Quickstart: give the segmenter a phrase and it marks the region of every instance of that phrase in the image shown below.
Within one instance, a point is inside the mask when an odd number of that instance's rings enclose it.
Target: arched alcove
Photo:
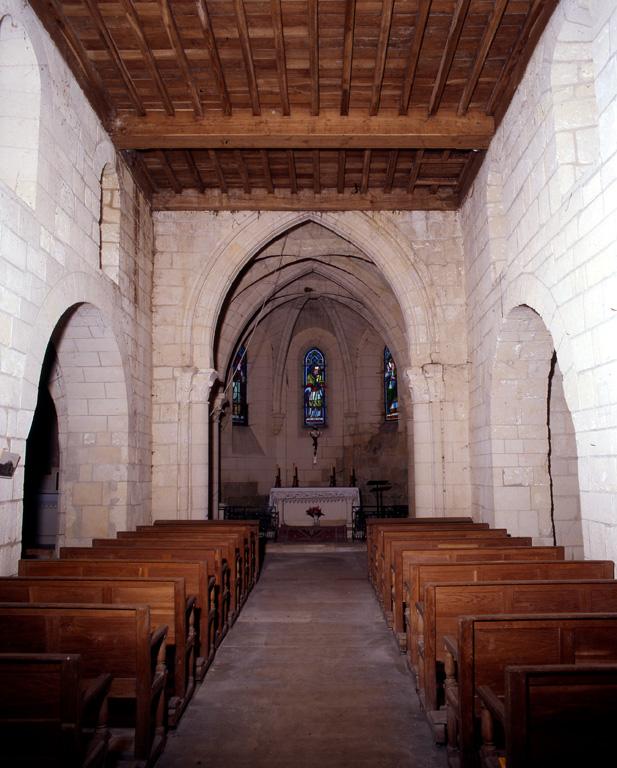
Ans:
[[[35,208],[37,183],[41,86],[38,62],[30,39],[24,27],[7,14],[0,19],[0,133],[0,180],[19,197],[31,207]]]
[[[491,446],[494,504],[494,526],[507,528],[513,535],[532,536],[536,544],[556,544],[565,546],[569,557],[581,556],[583,547],[578,482],[578,466],[574,428],[563,390],[563,381],[552,338],[541,317],[528,306],[522,305],[510,310],[499,335],[492,374],[491,405]]]

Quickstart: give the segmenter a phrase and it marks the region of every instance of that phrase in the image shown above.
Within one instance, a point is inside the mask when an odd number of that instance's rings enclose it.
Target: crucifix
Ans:
[[[312,429],[309,433],[313,443],[313,464],[317,464],[317,459],[318,441],[321,436],[321,432],[317,429]]]

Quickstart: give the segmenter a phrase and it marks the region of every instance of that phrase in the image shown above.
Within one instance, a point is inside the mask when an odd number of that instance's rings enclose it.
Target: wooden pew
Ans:
[[[200,549],[209,557],[209,563],[215,568],[217,562],[227,566],[229,577],[230,604],[229,609],[229,623],[235,621],[245,596],[242,586],[242,580],[243,558],[235,537],[226,536],[199,540],[168,538],[163,540],[144,538],[130,531],[131,535],[117,539],[93,539],[92,547],[95,552],[107,548],[111,548],[117,551],[122,548],[129,549],[166,549],[180,553],[189,550],[196,551]],[[182,559],[193,559],[190,557]]]
[[[550,561],[528,560],[519,562],[513,561],[462,563],[420,563],[408,567],[408,575],[411,586],[409,592],[409,605],[414,605],[421,600],[425,586],[430,583],[457,583],[512,581],[551,581],[581,579],[614,579],[614,561]],[[416,612],[410,612],[410,619],[408,623],[408,653],[411,666],[416,672],[418,661],[418,641],[421,636],[420,629],[415,621]],[[536,551],[531,547],[530,552]]]
[[[561,612],[578,613],[600,611],[604,612],[617,611],[617,580],[578,580],[544,581],[431,583],[425,586],[423,602],[416,605],[419,616],[418,630],[422,632],[422,644],[418,643],[419,662],[418,667],[420,692],[427,712],[437,710],[442,700],[441,670],[445,659],[444,636],[455,635],[459,617],[470,615],[515,613],[526,614]]]
[[[167,700],[169,725],[175,727],[193,693],[195,685],[195,597],[186,602],[184,581],[180,578],[167,579],[157,578],[95,577],[91,578],[58,576],[30,577],[0,578],[0,602],[45,603],[66,603],[122,605],[147,605],[150,609],[150,617],[153,631],[162,626],[167,626],[166,648],[166,664],[168,672],[168,695]]]
[[[259,521],[243,520],[155,520],[152,526],[159,530],[166,528],[180,530],[207,530],[211,529],[220,530],[234,530],[239,529],[247,531],[249,537],[253,578],[254,584],[259,577],[261,566],[261,555]],[[142,526],[138,526],[136,530],[140,530]]]
[[[421,600],[422,596],[414,587],[413,567],[420,563],[428,565],[432,563],[469,563],[511,561],[563,561],[565,557],[564,546],[510,546],[510,538],[505,546],[479,546],[405,550],[401,554],[400,576],[402,580],[402,605],[400,606],[404,621],[404,631],[397,636],[401,650],[409,652],[410,646],[410,629],[414,614],[414,607],[417,601]],[[399,603],[397,591],[396,596],[397,611]]]
[[[43,577],[47,576],[60,577],[115,577],[181,579],[185,587],[184,603],[188,611],[194,605],[197,631],[195,653],[196,676],[198,681],[202,681],[207,669],[214,657],[216,648],[217,616],[217,601],[215,576],[208,574],[206,566],[202,560],[190,561],[171,561],[125,560],[112,558],[96,560],[92,559],[84,560],[77,559],[19,560],[19,576]]]
[[[601,766],[615,764],[615,744],[614,731],[617,708],[617,665],[597,664],[556,664],[554,665],[510,666],[505,668],[505,697],[498,697],[489,686],[479,686],[478,693],[484,708],[482,712],[482,733],[487,742],[481,751],[482,765],[486,768],[497,768],[501,756],[509,768],[539,768],[551,765]],[[494,737],[497,722],[500,730],[505,731],[505,748],[497,749]]]
[[[384,558],[380,573],[382,594],[380,598],[387,621],[391,627],[393,621],[393,599],[395,592],[402,596],[402,554],[406,551],[417,549],[430,544],[436,548],[460,548],[472,546],[487,547],[499,546],[504,547],[512,547],[531,546],[532,542],[531,537],[509,537],[501,530],[494,531],[489,530],[467,531],[456,531],[450,530],[439,532],[424,532],[413,537],[407,536],[393,541],[389,536],[385,543],[389,556]],[[397,561],[396,571],[390,558],[390,552],[394,554]]]
[[[167,672],[165,666],[165,643],[166,627],[161,627],[155,632],[151,631],[149,608],[145,606],[130,606],[0,603],[0,652],[18,653],[72,653],[81,655],[84,678],[96,678],[105,672],[113,676],[109,694],[109,722],[112,733],[109,745],[110,753],[151,766],[164,747],[166,736],[164,720],[164,691]]]
[[[0,653],[0,738],[2,765],[44,768],[102,768],[106,759],[109,739],[106,699],[111,683],[111,675],[105,674],[93,680],[83,680],[81,656],[77,654],[32,654]]]
[[[217,547],[184,547],[158,546],[128,547],[120,545],[117,546],[101,546],[96,548],[84,547],[61,547],[59,558],[69,560],[91,560],[138,561],[142,560],[161,563],[165,561],[202,562],[206,573],[215,578],[216,610],[218,621],[216,643],[218,645],[227,632],[230,619],[231,604],[230,573],[227,563],[223,561],[221,549]],[[204,620],[207,621],[206,606],[203,602],[198,606],[201,610],[201,619],[200,634],[204,628]]]
[[[489,686],[497,697],[504,695],[504,673],[507,666],[513,664],[574,664],[617,663],[617,613],[611,613],[513,614],[466,616],[459,620],[455,637],[445,636],[445,646],[447,650],[446,673],[448,749],[451,765],[463,768],[475,766],[479,744],[477,725],[481,712],[477,694],[480,686]]]
[[[198,530],[194,531],[181,531],[156,528],[151,527],[144,530],[130,531],[121,531],[115,539],[93,539],[92,546],[98,546],[113,545],[112,542],[122,544],[126,541],[143,541],[147,542],[146,546],[163,546],[170,542],[175,545],[206,546],[221,546],[226,548],[226,552],[223,556],[229,567],[232,587],[235,595],[235,603],[239,610],[246,600],[253,585],[251,567],[249,541],[242,532],[236,533]]]

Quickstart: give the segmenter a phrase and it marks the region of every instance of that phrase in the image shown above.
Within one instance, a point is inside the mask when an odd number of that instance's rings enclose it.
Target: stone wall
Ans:
[[[93,535],[108,534],[150,519],[151,272],[152,232],[150,209],[63,61],[30,8],[17,0],[0,1],[0,76],[3,93],[13,88],[21,101],[2,98],[0,121],[0,148],[13,157],[16,152],[28,157],[26,177],[0,175],[0,446],[20,455],[21,461],[13,479],[0,478],[0,574],[13,574],[21,551],[22,507],[26,442],[36,404],[43,360],[53,333],[64,335],[54,381],[48,383],[58,399],[57,407],[64,447],[61,463],[61,542],[87,542]],[[118,263],[112,277],[102,271],[100,250],[101,182],[104,165],[115,168],[119,180],[120,200]],[[29,85],[18,86],[30,57],[14,58],[15,47],[26,46],[36,61],[36,71],[28,71]],[[15,145],[15,131],[26,125],[28,146]],[[76,323],[84,305],[89,321]]]
[[[497,516],[515,532],[531,531],[538,539],[546,535],[545,525],[525,529],[522,519],[534,480],[522,479],[508,506],[503,506],[503,484],[495,483],[506,448],[498,443],[505,437],[497,432],[507,409],[518,408],[514,392],[510,400],[496,397],[506,379],[496,371],[503,335],[507,335],[512,311],[521,306],[531,308],[540,318],[563,375],[563,393],[574,424],[577,456],[569,486],[579,483],[585,555],[589,557],[617,557],[617,338],[615,235],[617,207],[617,2],[566,0],[559,5],[541,39],[460,215],[464,239],[471,370],[470,395],[470,440],[472,475],[472,513],[490,522]],[[524,342],[515,354],[546,364],[544,344],[536,352]],[[541,436],[529,434],[526,439],[548,441],[545,417],[542,413]],[[522,443],[520,470],[528,459],[533,446]]]

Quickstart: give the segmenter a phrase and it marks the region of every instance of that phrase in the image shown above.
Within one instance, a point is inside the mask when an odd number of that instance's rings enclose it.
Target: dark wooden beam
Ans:
[[[42,22],[45,28],[63,56],[98,116],[106,127],[110,126],[115,111],[111,104],[104,84],[98,72],[89,59],[88,54],[63,11],[62,4],[54,0],[29,0],[30,5]]]
[[[384,75],[392,18],[394,4],[394,0],[383,0],[379,38],[377,48],[369,113],[371,115],[376,115],[379,110],[381,95],[381,89]]]
[[[222,193],[226,194],[228,190],[228,186],[221,166],[219,160],[218,156],[215,150],[210,149],[208,152],[209,159],[213,166],[218,182],[220,189]]]
[[[206,0],[196,0],[197,13],[216,82],[223,109],[224,115],[231,115],[232,108],[220,57],[207,5]]]
[[[363,158],[363,165],[362,178],[360,190],[362,194],[366,194],[368,190],[369,184],[370,175],[371,155],[371,150],[365,150]]]
[[[319,150],[312,150],[313,170],[313,190],[316,195],[321,194],[321,185],[320,162],[320,157]]]
[[[330,211],[361,210],[365,211],[388,210],[457,210],[458,198],[454,191],[446,192],[437,196],[430,195],[425,187],[410,195],[404,191],[386,195],[381,191],[375,191],[365,194],[349,192],[345,194],[339,194],[334,190],[322,190],[321,194],[316,194],[310,190],[303,190],[297,194],[293,194],[288,191],[278,190],[272,196],[264,190],[257,190],[250,195],[235,191],[226,195],[209,191],[202,195],[189,191],[180,196],[167,192],[158,193],[154,196],[153,205],[154,210],[229,210]]]
[[[437,76],[434,85],[429,104],[429,115],[434,115],[439,108],[454,56],[457,48],[471,0],[457,0],[450,27],[446,44],[442,56]]]
[[[98,4],[92,0],[83,0],[95,24],[110,57],[117,69],[132,101],[138,115],[144,116],[146,113],[143,103],[132,78],[126,66],[99,10]]]
[[[260,150],[260,153],[265,180],[267,190],[269,194],[274,194],[274,188],[269,162],[268,154],[266,150]]]
[[[241,151],[239,150],[234,150],[234,157],[242,183],[245,194],[251,194],[251,188],[248,169]]]
[[[311,107],[310,111],[312,116],[318,116],[320,111],[319,82],[319,42],[318,19],[318,0],[307,0],[308,4],[308,35],[309,57],[310,82],[311,86]]]
[[[482,151],[470,153],[466,163],[459,176],[459,188],[458,190],[459,202],[461,206],[485,158],[486,152]]]
[[[175,193],[179,195],[182,191],[182,188],[170,164],[165,152],[161,150],[156,152],[157,158],[167,177]]]
[[[341,85],[341,102],[340,111],[341,115],[348,115],[349,110],[351,87],[353,55],[354,34],[356,5],[356,0],[346,0],[345,7],[343,54],[343,65]]]
[[[274,48],[276,57],[277,71],[282,113],[285,115],[290,115],[290,107],[288,89],[287,69],[281,4],[281,0],[271,0],[271,13],[273,25],[274,43]]]
[[[185,51],[184,46],[181,40],[175,19],[168,0],[159,0],[163,24],[167,32],[170,42],[175,53],[178,65],[183,75],[188,88],[193,106],[194,115],[197,117],[203,117],[203,109],[197,87],[195,83]]]
[[[133,0],[120,0],[128,22],[134,34],[143,58],[159,94],[165,111],[169,116],[173,116],[175,113],[174,107],[160,73],[158,66],[151,49],[146,39],[141,21],[134,5]]]
[[[337,191],[339,194],[343,194],[345,190],[345,175],[346,155],[345,150],[339,150],[338,155],[337,187]]]
[[[123,151],[122,155],[139,187],[147,198],[151,199],[152,195],[157,189],[155,184],[140,153],[135,151]]]
[[[392,150],[389,154],[388,163],[384,188],[384,193],[390,193],[392,190],[397,165],[399,156],[399,150]]]
[[[415,23],[413,40],[410,50],[401,96],[399,111],[400,115],[406,115],[408,111],[410,99],[416,75],[418,63],[431,7],[432,0],[419,0],[419,4],[417,9]]]
[[[413,194],[415,189],[416,183],[418,179],[419,174],[423,156],[424,153],[423,150],[418,150],[415,154],[408,182],[408,193]]]
[[[259,99],[258,88],[251,46],[247,19],[243,0],[234,0],[234,6],[239,39],[245,67],[253,114],[258,115],[262,114]]]
[[[477,86],[482,70],[509,1],[510,0],[496,0],[494,9],[483,35],[474,63],[471,73],[467,81],[458,106],[458,114],[461,115],[465,114],[469,107],[474,92]]]
[[[202,194],[205,190],[205,186],[192,154],[189,150],[184,150],[183,155],[188,168],[195,183],[195,188],[199,190]]]
[[[114,123],[113,139],[118,149],[179,148],[201,148],[334,149],[423,148],[482,149],[487,148],[494,132],[494,119],[481,112],[469,111],[464,117],[442,110],[432,118],[419,111],[412,111],[406,116],[369,117],[357,114],[342,117],[337,112],[323,113],[318,118],[300,110],[294,110],[294,114],[288,117],[271,114],[253,117],[235,112],[232,117],[209,116],[198,120],[178,113],[173,119],[164,115],[149,115],[143,118],[126,115],[118,116]]]
[[[290,181],[290,187],[292,194],[297,194],[298,191],[296,170],[294,154],[293,150],[287,150],[286,154],[287,156],[289,177]]]

